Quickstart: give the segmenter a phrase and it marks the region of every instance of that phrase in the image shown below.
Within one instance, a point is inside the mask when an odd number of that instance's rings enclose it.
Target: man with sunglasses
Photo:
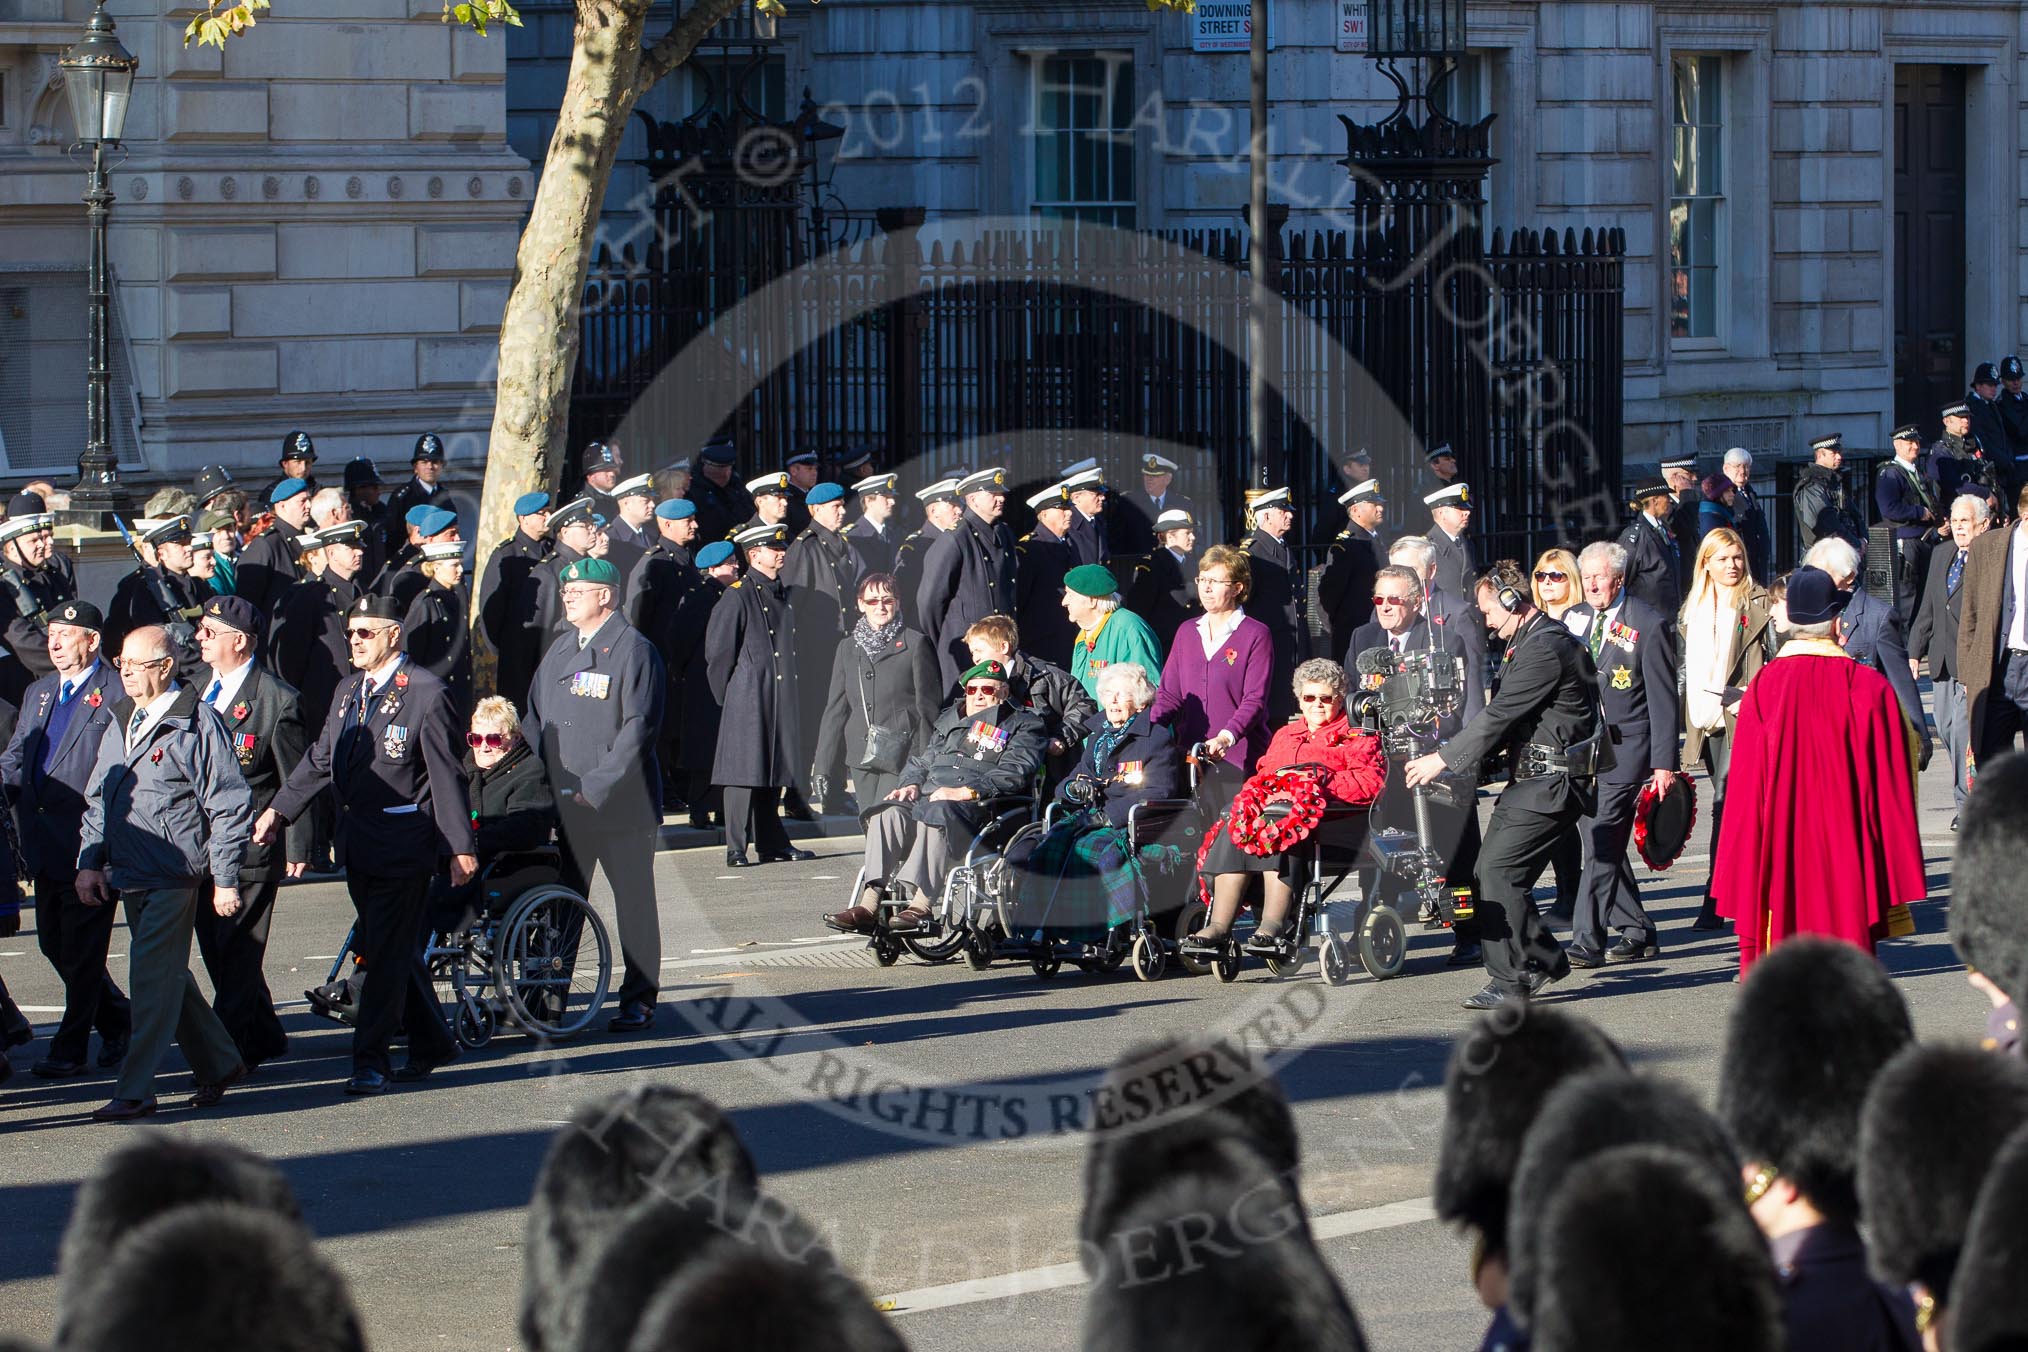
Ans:
[[[884,801],[905,806],[871,816],[866,839],[865,875],[867,891],[856,906],[824,918],[830,928],[851,932],[869,932],[875,920],[872,904],[889,885],[908,889],[911,903],[890,919],[890,933],[912,933],[928,920],[952,869],[983,823],[982,800],[1028,792],[1041,770],[1049,739],[1041,718],[1011,702],[1010,672],[998,661],[984,661],[971,666],[961,677],[961,697],[938,718],[926,746],[909,760],[899,785]]]
[[[354,674],[339,685],[319,737],[255,824],[254,842],[271,846],[328,786],[335,791],[338,811],[336,847],[356,914],[354,947],[367,971],[354,1028],[349,1095],[384,1094],[391,1079],[417,1082],[457,1055],[421,957],[421,931],[431,882],[446,872],[452,886],[463,886],[476,872],[475,844],[462,765],[461,735],[444,682],[406,659],[399,604],[390,596],[370,594],[358,598],[347,615],[346,634]],[[398,1028],[408,1034],[408,1062],[390,1078],[389,1043]]]
[[[250,791],[255,816],[266,809],[305,753],[306,741],[298,693],[256,662],[260,617],[251,603],[238,596],[215,597],[204,605],[195,635],[205,665],[195,689],[221,720],[236,761]],[[236,914],[224,915],[208,904],[197,909],[196,938],[215,992],[213,1006],[249,1070],[288,1051],[288,1043],[263,972],[274,902],[281,877],[301,878],[307,867],[313,835],[307,815],[288,829],[284,850],[250,842],[240,869],[241,906]]]
[[[657,754],[666,696],[664,662],[655,649],[618,611],[623,586],[619,570],[605,559],[587,558],[573,562],[558,574],[567,630],[554,641],[536,672],[528,693],[530,721],[539,727],[539,746],[559,808],[564,884],[588,898],[593,870],[602,870],[614,894],[625,973],[617,994],[621,1011],[607,1023],[608,1032],[634,1032],[653,1025],[660,980],[660,937],[653,876],[653,857],[662,815],[662,773]]]

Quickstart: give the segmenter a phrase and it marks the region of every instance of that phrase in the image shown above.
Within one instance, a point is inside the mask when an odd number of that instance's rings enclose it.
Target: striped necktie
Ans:
[[[1959,549],[1954,557],[1947,574],[1947,596],[1955,596],[1960,585],[1968,556],[1968,551]]]

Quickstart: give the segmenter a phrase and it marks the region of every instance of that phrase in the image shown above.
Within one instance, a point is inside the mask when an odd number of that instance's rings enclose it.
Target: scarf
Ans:
[[[1740,627],[1741,613],[1721,603],[1715,591],[1699,601],[1695,609],[1684,617],[1683,628],[1685,645],[1684,678],[1686,717],[1689,726],[1705,732],[1722,730],[1725,724],[1724,691],[1731,668]]]
[[[1110,776],[1113,755],[1131,727],[1133,719],[1126,724],[1115,726],[1108,721],[1105,726],[1091,736],[1091,744],[1093,773],[1102,777]]]
[[[893,651],[903,628],[903,622],[898,618],[876,630],[868,620],[862,616],[852,630],[852,638],[866,656],[871,660],[886,652]]]

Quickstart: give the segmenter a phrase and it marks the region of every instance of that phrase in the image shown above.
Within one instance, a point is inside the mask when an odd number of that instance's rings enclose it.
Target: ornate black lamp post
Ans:
[[[107,177],[106,150],[120,145],[138,61],[117,39],[113,24],[100,3],[92,15],[84,37],[59,58],[80,146],[91,151],[91,166],[85,200],[90,231],[89,300],[87,363],[87,445],[79,461],[80,480],[73,491],[67,520],[104,528],[111,513],[125,511],[127,505],[110,444],[110,303],[107,250],[109,216],[114,199]]]

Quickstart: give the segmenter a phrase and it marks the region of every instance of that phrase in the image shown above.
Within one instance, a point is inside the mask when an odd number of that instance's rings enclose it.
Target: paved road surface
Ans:
[[[342,885],[323,881],[289,887],[278,909],[269,967],[294,1049],[208,1115],[182,1109],[191,1079],[175,1057],[161,1083],[166,1108],[148,1128],[99,1127],[83,1120],[110,1092],[106,1073],[54,1085],[19,1074],[0,1094],[7,1174],[0,1196],[0,1329],[47,1338],[52,1322],[54,1254],[74,1190],[101,1154],[140,1129],[235,1141],[282,1161],[318,1234],[352,1280],[375,1347],[490,1352],[512,1343],[525,1199],[549,1134],[584,1097],[639,1080],[676,1081],[731,1109],[771,1188],[814,1220],[873,1292],[897,1298],[899,1325],[917,1349],[975,1348],[986,1331],[1007,1350],[1073,1346],[1082,1311],[1072,1238],[1081,1197],[1083,1095],[1109,1060],[1134,1041],[1177,1029],[1222,1029],[1249,1056],[1296,1037],[1279,1068],[1305,1137],[1305,1190],[1328,1256],[1346,1283],[1376,1348],[1407,1350],[1471,1346],[1485,1323],[1465,1279],[1466,1246],[1428,1216],[1427,1201],[1446,1048],[1470,1016],[1456,1006],[1483,974],[1443,970],[1444,938],[1416,931],[1408,972],[1393,981],[1327,988],[1311,966],[1293,982],[1276,983],[1255,965],[1234,985],[1171,976],[1152,984],[1068,972],[1045,984],[1021,965],[875,968],[862,949],[821,929],[815,916],[838,905],[858,864],[855,838],[818,841],[818,861],[730,873],[716,847],[664,852],[657,863],[665,941],[665,1007],[651,1035],[598,1036],[543,1054],[511,1034],[419,1086],[368,1102],[342,1098],[348,1034],[307,1014],[299,991],[321,979],[350,919]],[[1573,977],[1554,998],[1596,1019],[1646,1067],[1687,1080],[1709,1099],[1734,985],[1730,936],[1690,933],[1705,862],[1701,840],[1675,870],[1644,884],[1662,926],[1662,959]],[[1934,899],[1918,909],[1921,933],[1882,950],[1928,1039],[1968,1039],[1983,1031],[1984,1011],[1943,937],[1950,846],[1948,788],[1936,766],[1924,778],[1923,821]],[[40,1025],[52,1022],[61,994],[30,933],[0,943],[0,973]]]

